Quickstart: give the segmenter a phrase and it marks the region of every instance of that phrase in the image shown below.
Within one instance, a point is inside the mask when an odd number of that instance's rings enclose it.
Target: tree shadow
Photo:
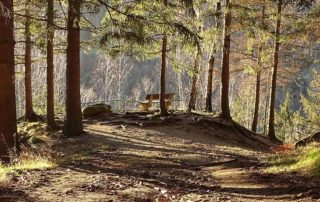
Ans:
[[[14,202],[18,201],[29,202],[33,202],[37,201],[36,199],[31,197],[26,193],[24,191],[12,189],[13,188],[4,187],[0,187],[0,202]]]
[[[183,192],[204,193],[208,193],[217,192],[235,196],[240,195],[245,198],[273,197],[277,198],[308,191],[315,188],[308,187],[303,184],[296,184],[288,181],[287,177],[280,174],[276,175],[265,174],[257,172],[252,172],[252,179],[262,187],[240,187],[233,186],[220,188],[218,179],[210,173],[210,170],[202,169],[201,166],[193,166],[182,164],[183,157],[189,155],[199,155],[204,156],[213,154],[237,159],[237,161],[227,163],[221,162],[221,169],[243,169],[251,173],[250,168],[264,166],[254,157],[244,156],[239,153],[223,151],[218,148],[213,144],[207,142],[208,147],[202,147],[201,144],[206,144],[206,142],[199,142],[195,139],[196,146],[183,142],[178,145],[172,145],[168,140],[162,141],[163,136],[159,135],[155,138],[144,136],[137,137],[132,135],[131,131],[119,134],[113,133],[108,134],[101,129],[90,128],[88,135],[78,138],[71,144],[77,144],[82,141],[84,149],[90,147],[90,144],[95,143],[108,145],[112,149],[103,149],[91,154],[89,159],[85,160],[81,160],[61,165],[62,168],[92,175],[99,173],[107,175],[117,175],[121,178],[128,178],[148,183],[155,187],[164,187],[168,189],[178,189]],[[174,141],[180,141],[190,140],[190,137],[181,137],[181,135],[175,135],[173,130],[172,134],[165,134],[165,136],[179,138]],[[142,129],[157,133],[165,133],[161,127],[147,127]],[[175,155],[176,159],[162,155],[164,154]],[[215,167],[215,165],[210,165],[207,167]],[[138,126],[129,126],[132,127],[140,127]],[[128,151],[136,151],[131,153]]]
[[[180,192],[195,193],[206,193],[216,191],[220,189],[220,188],[216,179],[212,177],[209,180],[208,177],[201,179],[197,176],[194,175],[193,170],[189,170],[185,167],[175,164],[154,163],[153,161],[149,162],[149,159],[138,158],[134,160],[137,162],[143,162],[140,166],[134,165],[123,168],[111,166],[100,166],[95,163],[83,163],[79,164],[77,163],[65,165],[62,167],[78,172],[82,172],[90,174],[98,174],[116,175],[122,178],[131,179],[142,182],[150,184],[154,187],[159,187],[169,189],[167,190],[179,189]],[[136,158],[135,156],[131,156],[131,158]],[[120,161],[114,160],[118,163]]]

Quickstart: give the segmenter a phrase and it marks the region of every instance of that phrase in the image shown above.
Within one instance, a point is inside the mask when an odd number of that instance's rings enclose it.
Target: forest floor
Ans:
[[[84,123],[86,134],[75,138],[58,140],[53,142],[50,147],[55,158],[59,160],[55,168],[44,170],[34,170],[22,172],[5,187],[0,188],[0,201],[120,201],[146,202],[151,201],[165,202],[170,201],[311,201],[320,201],[319,197],[320,182],[294,173],[281,174],[265,172],[269,165],[266,160],[271,154],[271,143],[264,137],[254,134],[237,125],[217,119],[195,114],[191,115],[179,114],[167,119],[153,118],[143,116],[129,115],[125,116],[120,114],[97,119],[86,119]]]

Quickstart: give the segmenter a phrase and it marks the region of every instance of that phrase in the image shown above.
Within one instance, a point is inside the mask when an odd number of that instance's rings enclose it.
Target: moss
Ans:
[[[285,153],[274,157],[269,160],[272,165],[268,170],[272,172],[288,172],[295,171],[303,173],[307,175],[315,176],[319,176],[320,174],[320,144],[314,144],[304,147],[300,147],[297,151],[293,152]]]

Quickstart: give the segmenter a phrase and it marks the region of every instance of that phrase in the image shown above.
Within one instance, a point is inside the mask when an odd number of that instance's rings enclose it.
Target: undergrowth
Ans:
[[[26,152],[24,152],[19,156],[20,157],[10,164],[0,164],[0,185],[5,185],[10,182],[12,178],[16,177],[20,174],[29,170],[42,170],[55,167],[55,163],[52,161],[47,157],[43,155]]]
[[[296,150],[288,151],[279,153],[274,156],[269,160],[272,165],[273,166],[269,168],[268,171],[273,172],[294,172],[292,171],[300,172],[306,175],[315,176],[320,176],[320,145],[319,143],[315,143],[309,145],[305,147],[301,147]]]
[[[19,139],[21,151],[18,156],[12,154],[11,163],[9,164],[0,164],[0,186],[8,184],[13,178],[18,177],[21,173],[26,172],[30,170],[41,170],[51,168],[56,166],[56,162],[52,160],[50,153],[48,144],[49,144],[51,138],[48,133],[46,124],[39,122],[31,123],[23,122],[18,124]]]

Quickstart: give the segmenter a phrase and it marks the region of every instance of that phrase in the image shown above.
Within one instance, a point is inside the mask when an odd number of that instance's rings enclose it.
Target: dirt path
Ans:
[[[134,201],[138,202],[151,201],[271,201],[314,201],[309,192],[316,188],[306,186],[305,182],[300,181],[294,176],[269,175],[262,171],[267,165],[260,161],[268,154],[230,145],[224,146],[223,141],[220,136],[213,135],[207,128],[199,127],[190,127],[187,123],[183,122],[161,126],[141,127],[111,123],[103,121],[96,123],[87,122],[86,127],[88,134],[75,139],[63,140],[51,147],[60,157],[64,157],[64,161],[61,165],[54,169],[43,171],[32,171],[20,174],[9,187],[0,190],[0,201],[111,201]]]

